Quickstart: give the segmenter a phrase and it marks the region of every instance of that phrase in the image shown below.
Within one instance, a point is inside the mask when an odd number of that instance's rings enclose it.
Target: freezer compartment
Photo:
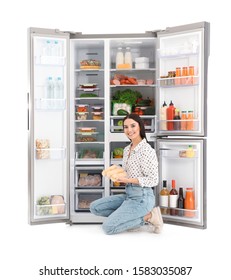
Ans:
[[[190,139],[170,139],[166,140],[162,139],[157,140],[159,163],[160,183],[157,189],[157,195],[158,205],[162,200],[160,193],[163,187],[163,180],[167,180],[167,188],[169,192],[172,188],[172,180],[175,180],[176,185],[176,189],[178,193],[175,201],[176,205],[173,207],[171,204],[170,195],[167,201],[168,206],[163,207],[160,203],[162,213],[165,221],[172,223],[182,224],[204,228],[206,221],[205,222],[206,211],[204,203],[205,192],[206,186],[203,178],[204,174],[205,162],[203,162],[204,156],[204,140]],[[184,207],[181,209],[178,208],[178,204],[179,189],[183,188],[184,203]],[[186,190],[188,191],[189,188],[193,194],[193,202],[189,207],[186,202]]]
[[[104,188],[104,180],[102,176],[103,166],[76,166],[75,168],[76,188],[92,188],[99,189]]]
[[[76,190],[75,193],[75,211],[78,212],[90,212],[90,204],[94,201],[103,197],[104,195],[103,191],[97,190]]]
[[[75,68],[88,71],[86,70],[94,70],[103,69],[104,67],[104,40],[98,40],[91,39],[87,40],[73,40],[73,45],[75,60]]]
[[[110,67],[113,69],[117,68],[116,67],[116,57],[119,46],[120,48],[121,46],[123,54],[125,55],[126,47],[130,47],[131,54],[132,58],[132,69],[139,68],[139,64],[146,64],[144,65],[143,65],[142,69],[151,68],[155,68],[155,61],[156,43],[156,39],[154,38],[122,38],[118,39],[110,40]],[[121,64],[120,69],[126,69],[130,67],[126,65],[128,63],[124,60]],[[142,59],[146,57],[146,60]]]

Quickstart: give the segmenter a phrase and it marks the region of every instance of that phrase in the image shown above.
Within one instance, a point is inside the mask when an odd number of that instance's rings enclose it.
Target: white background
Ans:
[[[38,276],[38,269],[44,266],[54,268],[61,266],[68,268],[76,268],[80,266],[87,268],[97,265],[101,268],[122,268],[131,270],[135,266],[193,266],[192,275],[181,277],[185,279],[208,279],[212,276],[216,279],[227,279],[229,254],[225,257],[225,252],[230,252],[230,220],[229,207],[231,198],[230,177],[230,143],[227,133],[230,127],[229,113],[231,104],[230,92],[231,66],[230,53],[231,49],[230,36],[230,10],[228,6],[229,1],[167,0],[162,1],[144,0],[138,2],[128,0],[104,1],[98,0],[78,1],[42,0],[38,1],[28,0],[17,1],[7,0],[1,7],[1,28],[0,59],[1,76],[0,89],[1,99],[0,106],[1,136],[0,140],[1,180],[0,204],[1,224],[0,255],[3,256],[0,271],[1,279],[57,279],[57,277]],[[27,93],[28,89],[27,76],[27,27],[57,28],[61,30],[80,31],[84,33],[135,33],[208,20],[211,24],[211,49],[209,62],[208,119],[208,229],[202,230],[166,225],[162,235],[147,233],[125,233],[113,236],[107,236],[102,231],[100,225],[92,225],[68,226],[64,224],[29,226],[27,220]],[[121,279],[176,279],[175,277],[133,276],[129,273]],[[59,276],[59,279],[115,279],[115,277],[77,277]]]

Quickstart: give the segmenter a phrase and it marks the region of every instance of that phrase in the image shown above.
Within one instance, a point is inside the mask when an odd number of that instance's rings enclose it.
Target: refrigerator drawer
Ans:
[[[94,191],[90,190],[76,190],[75,195],[75,211],[78,212],[89,212],[90,210],[90,204],[94,201],[103,197],[103,192],[99,190]]]
[[[104,180],[102,174],[103,167],[96,167],[94,166],[90,167],[88,166],[87,168],[81,167],[77,167],[76,170],[76,188],[84,189],[87,188],[95,188],[99,189],[100,188],[104,188]]]

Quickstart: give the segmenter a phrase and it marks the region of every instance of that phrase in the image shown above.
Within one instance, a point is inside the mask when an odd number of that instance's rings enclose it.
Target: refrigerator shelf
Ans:
[[[162,214],[163,218],[172,218],[177,219],[177,218],[181,220],[184,219],[188,220],[189,219],[198,219],[198,215],[199,211],[197,209],[193,210],[177,208],[164,207],[160,207],[161,209]],[[171,214],[172,211],[174,211],[174,214]]]
[[[95,69],[93,68],[89,69],[91,68],[87,69],[78,69],[80,68],[76,69],[73,71],[78,72],[104,72],[104,69],[103,68]]]
[[[66,108],[66,99],[50,99],[42,98],[39,98],[35,99],[35,109],[39,111],[56,111],[65,110]]]
[[[110,85],[111,88],[117,88],[122,87],[120,88],[125,87],[125,88],[130,87],[143,87],[152,88],[156,87],[156,84],[147,85],[147,84],[142,85],[140,84],[141,85],[137,84],[127,84],[125,85]]]
[[[35,158],[38,160],[64,160],[66,157],[66,148],[44,148],[40,149],[36,148],[35,151]]]
[[[109,70],[112,72],[124,72],[122,73],[127,72],[125,73],[132,72],[137,72],[152,71],[156,71],[156,68],[152,68],[138,69],[133,68],[131,69],[119,69],[113,68]]]

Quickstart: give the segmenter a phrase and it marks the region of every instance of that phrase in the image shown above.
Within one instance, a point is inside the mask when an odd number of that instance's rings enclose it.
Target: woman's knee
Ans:
[[[117,233],[116,231],[116,227],[113,225],[107,222],[109,221],[107,220],[102,224],[102,228],[106,234],[111,235]]]

